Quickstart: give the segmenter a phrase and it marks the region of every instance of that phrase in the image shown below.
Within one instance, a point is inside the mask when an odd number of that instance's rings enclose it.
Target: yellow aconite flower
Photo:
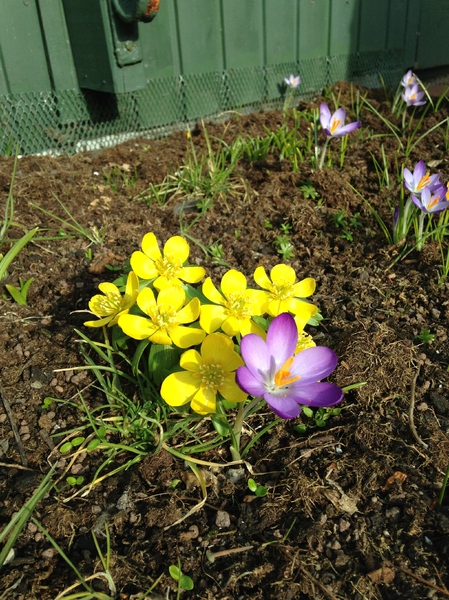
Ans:
[[[89,310],[101,319],[98,320],[85,322],[84,325],[90,327],[100,327],[106,325],[110,327],[116,324],[120,316],[127,313],[135,302],[138,294],[138,279],[134,272],[130,272],[128,276],[124,295],[122,296],[117,286],[112,283],[106,282],[99,284],[99,288],[103,295],[99,294],[92,297],[89,303]]]
[[[181,355],[180,366],[186,370],[170,374],[163,382],[161,388],[161,397],[171,406],[180,406],[191,402],[191,409],[200,415],[215,413],[216,409],[216,395],[218,391],[224,399],[230,402],[243,402],[248,395],[240,389],[235,380],[235,370],[244,364],[242,358],[235,352],[232,340],[228,337],[220,333],[214,333],[206,337],[202,343],[200,353],[192,348]]]
[[[267,309],[267,296],[265,292],[260,290],[247,289],[247,279],[242,273],[235,270],[230,270],[223,275],[221,282],[221,294],[216,288],[209,276],[205,281],[201,290],[208,300],[214,303],[213,305],[204,304],[201,306],[200,325],[207,333],[212,333],[221,327],[224,332],[231,337],[238,334],[245,335],[251,333],[255,333],[265,339],[267,333],[250,318],[254,316],[259,316],[265,313]]]
[[[142,240],[142,251],[137,251],[133,253],[130,260],[132,268],[139,277],[143,279],[152,279],[156,278],[153,284],[155,288],[159,290],[169,287],[182,285],[182,281],[189,283],[197,283],[203,279],[205,272],[204,267],[192,266],[183,266],[187,260],[189,255],[190,249],[186,240],[179,236],[174,236],[169,239],[164,246],[162,255],[156,238],[153,233],[147,233]]]
[[[148,338],[152,343],[171,345],[172,343],[181,348],[186,348],[201,343],[206,334],[200,329],[186,327],[184,324],[193,322],[199,317],[200,303],[197,297],[185,306],[186,294],[181,287],[174,286],[160,291],[156,299],[153,291],[149,288],[144,288],[137,297],[137,303],[139,307],[148,317],[126,314],[120,317],[118,323],[124,333],[135,339],[142,340]]]
[[[306,298],[314,293],[316,286],[316,281],[312,278],[307,278],[297,283],[294,269],[288,265],[278,264],[273,267],[270,272],[271,280],[267,275],[265,270],[262,266],[255,269],[254,276],[254,280],[262,289],[267,290],[268,298],[268,312],[271,316],[275,317],[284,312],[289,312],[294,315],[299,331],[302,331],[308,320],[318,312],[318,308],[312,304],[303,301],[302,298]]]
[[[304,331],[300,331],[298,328],[298,340],[297,345],[295,351],[295,355],[304,350],[311,347],[315,347],[316,345],[311,336],[311,335]]]

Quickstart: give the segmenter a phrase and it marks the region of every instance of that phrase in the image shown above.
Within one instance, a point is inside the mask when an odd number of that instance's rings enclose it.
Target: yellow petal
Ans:
[[[157,299],[157,306],[165,308],[170,308],[177,311],[182,307],[185,301],[186,297],[185,291],[180,287],[171,285],[171,287],[165,288],[159,292]]]
[[[268,306],[267,311],[270,316],[277,316],[281,313],[284,312],[288,312],[289,310],[287,301],[283,300],[274,300],[270,302],[269,302]]]
[[[222,365],[228,360],[231,354],[235,354],[233,341],[226,335],[219,333],[213,333],[205,338],[201,346],[201,355],[206,360],[212,360]]]
[[[206,331],[192,327],[186,327],[181,325],[174,328],[170,331],[170,336],[173,341],[175,345],[181,348],[188,348],[200,344],[206,336]]]
[[[130,263],[133,270],[138,276],[143,279],[151,279],[155,278],[159,274],[152,259],[148,258],[143,252],[139,251],[135,251],[131,256]]]
[[[288,283],[293,285],[296,280],[296,274],[294,270],[291,266],[283,264],[278,264],[273,267],[270,272],[270,275],[273,282],[276,283],[279,281]]]
[[[197,350],[191,349],[183,353],[180,358],[180,365],[182,368],[195,373],[199,371],[199,367],[203,364],[203,360],[201,356]]]
[[[199,387],[199,379],[195,379],[192,374],[186,371],[174,373],[169,375],[162,383],[161,389],[160,393],[165,402],[171,406],[180,406],[189,402],[197,391]]]
[[[193,398],[192,397],[191,406],[192,410],[199,414],[204,415],[216,412],[216,395],[213,391],[208,388],[200,388]]]
[[[318,309],[315,305],[299,300],[300,299],[291,298],[288,302],[288,311],[302,319],[307,317],[307,322],[309,318],[317,314]]]
[[[117,311],[112,307],[111,307],[105,296],[100,294],[97,294],[90,299],[89,304],[89,308],[91,312],[100,317],[112,316]]]
[[[164,256],[168,257],[169,256],[176,258],[182,264],[186,261],[189,255],[190,249],[188,244],[186,240],[180,236],[174,236],[169,238],[164,246]]]
[[[253,277],[258,286],[264,289],[270,290],[272,286],[272,284],[266,273],[264,267],[260,266],[256,268]]]
[[[88,321],[84,322],[84,326],[98,328],[96,327],[101,327],[108,324],[112,319],[114,317],[110,316],[107,316],[107,317],[93,321]]]
[[[224,307],[215,305],[202,305],[200,311],[200,326],[208,333],[212,333],[221,327],[223,323],[227,317],[226,309]]]
[[[141,246],[144,253],[153,261],[157,261],[162,257],[156,237],[153,233],[147,233],[142,240]]]
[[[240,320],[233,316],[228,316],[221,325],[222,330],[227,334],[225,335],[232,337],[241,333],[241,324],[244,320]]]
[[[99,284],[99,288],[103,294],[107,295],[112,294],[112,295],[116,294],[120,294],[118,287],[114,284],[110,282],[104,282]]]
[[[251,305],[251,311],[253,316],[260,316],[266,312],[268,304],[268,296],[265,291],[259,290],[248,289],[246,292],[246,297],[250,299]]]
[[[311,278],[307,278],[297,283],[293,286],[294,296],[301,298],[305,298],[311,296],[315,291],[316,287],[316,283],[315,279]]]
[[[202,288],[202,293],[212,302],[216,304],[223,305],[224,303],[224,299],[213,283],[209,276],[204,282]]]
[[[182,268],[179,274],[179,278],[188,283],[197,283],[201,281],[205,275],[205,270],[203,267],[195,266],[188,266]]]
[[[250,333],[254,333],[265,340],[266,338],[266,334],[265,330],[254,322],[252,319],[245,319],[240,322],[240,331],[242,336],[246,335]]]
[[[177,313],[177,321],[180,323],[190,323],[198,319],[200,312],[200,302],[198,298],[193,298],[190,302]]]
[[[156,327],[150,320],[141,316],[125,314],[119,317],[118,324],[125,334],[134,339],[142,340],[148,338],[154,334]]]
[[[242,390],[239,387],[236,383],[234,373],[231,373],[227,375],[226,374],[224,382],[218,389],[218,390],[225,400],[232,402],[242,402],[247,398],[247,394]]]
[[[137,304],[144,313],[149,315],[152,310],[156,307],[156,302],[154,294],[151,288],[145,288],[137,295]]]
[[[132,271],[128,274],[128,275],[125,292],[125,296],[133,297],[132,296],[136,293],[134,292],[138,292],[139,286],[138,278],[136,274]]]
[[[177,287],[182,285],[182,283],[180,279],[172,277],[168,278],[165,276],[158,276],[153,283],[153,285],[157,290],[161,290],[166,288],[169,287]]]
[[[225,297],[234,292],[242,291],[246,290],[247,286],[247,281],[245,276],[240,272],[236,270],[232,269],[224,274],[221,281],[221,289]]]

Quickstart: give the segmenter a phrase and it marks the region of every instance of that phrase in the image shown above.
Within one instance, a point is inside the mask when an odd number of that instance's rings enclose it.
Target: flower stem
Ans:
[[[318,168],[320,170],[323,168],[325,156],[326,156],[327,148],[330,139],[329,135],[327,138],[326,136],[326,140],[322,149],[322,151],[320,160]]]
[[[240,451],[240,440],[243,423],[245,418],[251,411],[255,406],[261,402],[261,398],[256,398],[252,401],[245,407],[243,401],[239,405],[238,410],[232,433],[232,444],[230,448],[231,453],[233,460],[241,460]]]
[[[424,212],[421,212],[420,216],[419,214],[418,229],[417,242],[416,247],[418,251],[422,250],[423,244],[423,228],[424,224],[425,214]]]

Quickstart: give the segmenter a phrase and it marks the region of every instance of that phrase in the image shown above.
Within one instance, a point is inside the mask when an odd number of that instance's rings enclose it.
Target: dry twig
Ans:
[[[415,426],[414,419],[415,394],[416,389],[416,385],[420,370],[420,366],[418,363],[417,371],[411,385],[410,396],[409,419],[409,426],[415,440],[426,449],[428,449],[428,445],[422,440],[417,431]]]

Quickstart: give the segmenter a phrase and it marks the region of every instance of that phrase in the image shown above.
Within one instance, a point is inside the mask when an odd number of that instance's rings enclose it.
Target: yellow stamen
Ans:
[[[332,134],[339,128],[341,124],[341,120],[337,119],[333,119],[332,121],[331,128],[331,132]]]
[[[427,208],[430,209],[431,209],[438,204],[440,197],[438,196],[434,196],[429,203]]]
[[[428,185],[428,184],[430,180],[430,174],[428,171],[421,179],[418,184],[417,189],[420,190]]]
[[[301,376],[291,377],[290,369],[294,359],[294,355],[286,360],[284,364],[275,375],[274,380],[275,384],[279,387],[281,387],[289,385],[295,381],[299,380]]]

